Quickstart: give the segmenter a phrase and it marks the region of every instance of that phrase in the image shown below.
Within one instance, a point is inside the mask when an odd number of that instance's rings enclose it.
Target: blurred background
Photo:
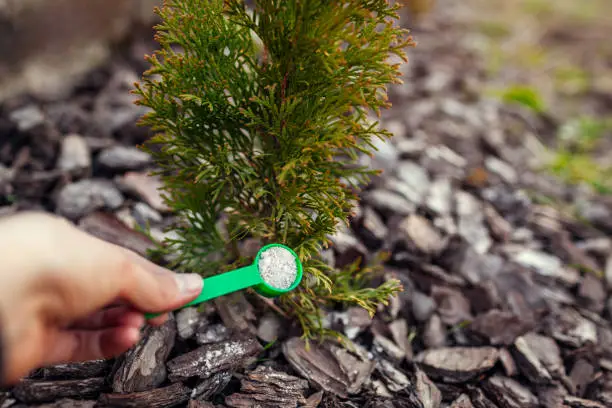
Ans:
[[[95,0],[84,2],[73,0],[0,0],[0,100],[4,100],[13,95],[28,92],[40,95],[57,96],[68,91],[67,87],[74,84],[79,76],[108,59],[110,55],[110,46],[120,41],[130,34],[134,34],[133,29],[143,25],[151,25],[153,18],[153,7],[162,2],[154,0]]]
[[[411,29],[419,46],[412,54],[427,53],[431,55],[440,43],[455,56],[464,53],[473,54],[487,79],[480,92],[484,96],[522,105],[537,112],[552,116],[569,125],[560,136],[542,135],[545,143],[563,151],[550,170],[561,176],[573,180],[591,179],[598,188],[610,189],[609,146],[610,118],[612,99],[612,6],[608,0],[588,0],[580,2],[569,0],[470,0],[462,1],[440,0],[398,0],[406,6],[402,14],[402,24]],[[48,100],[66,97],[86,74],[117,57],[116,48],[132,47],[132,58],[137,59],[153,48],[151,26],[154,21],[152,9],[160,0],[0,0],[0,103],[25,94]],[[445,70],[461,71],[464,67],[449,62]],[[569,157],[567,149],[575,153]]]

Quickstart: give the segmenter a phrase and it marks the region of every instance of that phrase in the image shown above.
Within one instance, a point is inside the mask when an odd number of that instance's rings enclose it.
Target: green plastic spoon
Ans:
[[[294,290],[301,283],[303,271],[302,265],[297,255],[292,249],[280,244],[269,244],[260,249],[254,261],[251,265],[204,279],[203,290],[197,298],[179,308],[180,309],[198,304],[222,296],[251,287],[258,293],[266,297],[276,297]],[[283,266],[277,264],[277,268],[273,268],[274,265],[264,265],[265,270],[260,270],[260,261],[267,255],[276,255],[285,255],[285,261],[289,260],[289,254],[295,263],[295,271],[291,270],[287,271],[278,270]],[[287,273],[291,275],[295,274],[292,284],[285,288],[275,287],[263,278],[270,273],[282,274]],[[145,318],[150,319],[160,315],[162,313],[146,313]],[[294,276],[286,276],[290,278]]]

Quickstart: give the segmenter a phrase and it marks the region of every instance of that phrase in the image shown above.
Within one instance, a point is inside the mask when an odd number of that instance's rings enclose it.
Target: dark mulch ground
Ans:
[[[304,343],[284,328],[293,324],[267,307],[259,297],[241,293],[210,303],[203,312],[186,308],[160,329],[147,329],[142,343],[115,361],[98,361],[44,368],[0,395],[0,407],[82,407],[105,406],[148,407],[479,407],[612,407],[612,302],[608,298],[612,285],[612,201],[581,188],[570,187],[530,170],[541,162],[541,141],[549,141],[559,125],[554,118],[542,117],[482,98],[480,91],[486,81],[478,57],[458,48],[452,39],[452,27],[439,23],[432,31],[414,32],[420,46],[411,52],[404,85],[391,90],[394,108],[385,114],[382,123],[396,135],[392,144],[383,145],[371,164],[387,171],[365,191],[351,228],[337,233],[327,259],[338,266],[360,257],[371,259],[379,251],[391,251],[385,275],[401,279],[406,290],[372,319],[360,309],[329,312],[328,324],[354,340],[358,348],[348,351],[328,342],[305,351]],[[146,175],[152,160],[133,146],[146,140],[149,132],[134,125],[141,112],[127,91],[143,68],[141,55],[153,45],[135,38],[117,54],[112,63],[91,74],[66,101],[45,102],[24,98],[0,106],[0,215],[34,208],[62,214],[93,234],[144,254],[154,244],[134,227],[151,224],[154,238],[162,240],[164,227],[172,221],[157,192],[158,181]]]

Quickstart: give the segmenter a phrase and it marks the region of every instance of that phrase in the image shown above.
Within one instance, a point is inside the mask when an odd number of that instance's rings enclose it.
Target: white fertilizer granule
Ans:
[[[288,289],[295,281],[297,273],[297,266],[296,261],[292,253],[281,247],[271,247],[263,252],[259,259],[258,265],[261,276],[268,285],[278,289]]]

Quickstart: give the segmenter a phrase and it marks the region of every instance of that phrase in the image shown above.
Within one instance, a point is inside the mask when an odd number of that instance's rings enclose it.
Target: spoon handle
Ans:
[[[250,265],[232,271],[210,277],[203,279],[203,288],[199,296],[195,299],[179,308],[180,309],[190,306],[196,305],[206,301],[238,291],[262,283],[262,279],[256,265]],[[147,320],[161,315],[163,313],[146,313],[145,317]]]

